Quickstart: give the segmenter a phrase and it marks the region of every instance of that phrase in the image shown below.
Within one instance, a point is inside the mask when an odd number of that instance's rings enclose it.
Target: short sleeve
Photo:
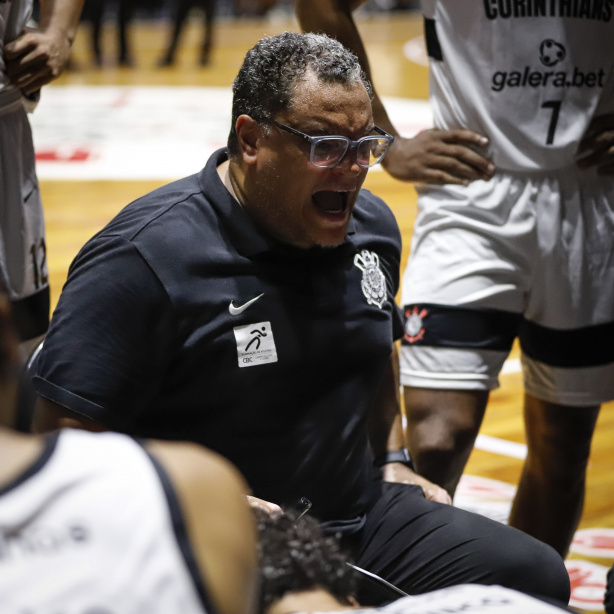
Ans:
[[[137,415],[144,410],[156,393],[171,359],[174,327],[170,301],[160,281],[134,245],[124,238],[116,236],[98,236],[85,246],[73,263],[49,328],[40,357],[37,375],[33,381],[38,394],[68,409],[93,420],[110,429],[129,431]]]

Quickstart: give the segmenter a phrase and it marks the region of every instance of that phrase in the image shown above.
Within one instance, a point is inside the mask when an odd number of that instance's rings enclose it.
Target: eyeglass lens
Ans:
[[[333,137],[327,137],[318,141],[313,145],[312,152],[312,162],[315,166],[324,167],[331,167],[337,165],[345,155],[348,148],[348,142],[344,139]],[[356,147],[356,160],[359,165],[363,167],[370,167],[377,163],[387,151],[389,144],[388,140],[380,137],[372,136],[374,137],[364,137]]]

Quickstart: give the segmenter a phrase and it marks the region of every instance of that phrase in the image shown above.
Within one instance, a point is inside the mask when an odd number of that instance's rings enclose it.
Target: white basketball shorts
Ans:
[[[44,220],[38,182],[35,171],[35,158],[30,125],[18,91],[12,90],[7,92],[0,92],[0,278],[12,304],[14,316],[22,339],[31,339],[46,332],[49,316],[49,293]]]
[[[477,181],[468,186],[419,186],[418,213],[402,290],[405,330],[401,352],[401,384],[425,388],[469,390],[489,390],[497,387],[499,373],[516,337],[520,338],[525,390],[535,397],[555,403],[573,406],[591,406],[614,398],[614,177],[600,177],[593,171],[580,171],[574,167],[547,174],[498,173],[490,182]]]

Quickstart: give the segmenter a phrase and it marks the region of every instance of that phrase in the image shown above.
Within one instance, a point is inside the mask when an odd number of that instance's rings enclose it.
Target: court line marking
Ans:
[[[523,460],[526,458],[527,452],[527,446],[524,444],[481,434],[480,433],[476,439],[474,447],[481,450]]]

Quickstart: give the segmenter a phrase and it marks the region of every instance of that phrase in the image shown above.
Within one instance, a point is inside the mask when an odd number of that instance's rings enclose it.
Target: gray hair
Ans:
[[[278,112],[291,106],[296,84],[308,73],[312,72],[324,83],[348,84],[361,80],[371,98],[372,88],[355,55],[342,46],[338,41],[323,34],[286,32],[279,35],[262,39],[248,52],[233,84],[232,124],[228,140],[228,147],[231,155],[237,155],[239,150],[235,127],[237,118],[243,114],[262,120],[270,119]]]

